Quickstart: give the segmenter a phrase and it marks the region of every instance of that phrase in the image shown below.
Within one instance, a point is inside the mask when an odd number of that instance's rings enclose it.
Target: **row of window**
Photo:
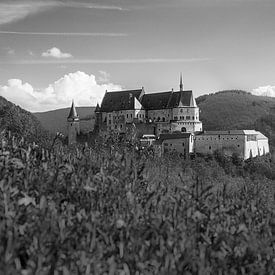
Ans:
[[[185,116],[187,117],[181,116],[177,117],[179,116],[174,116],[174,120],[179,120],[177,119],[182,120],[190,120],[191,118],[191,116]],[[194,116],[192,116],[192,120],[194,120],[195,118]],[[198,117],[196,115],[196,119],[197,121]]]
[[[168,143],[164,143],[164,146],[168,146],[170,145]],[[185,145],[185,143],[182,143],[183,148]],[[170,144],[171,147],[173,145],[171,144]]]
[[[114,121],[115,120],[124,119],[125,117],[124,115],[120,115],[122,116],[113,116]],[[145,114],[136,114],[136,118],[145,118]],[[129,118],[133,118],[133,114],[132,113],[130,114],[126,114],[126,115],[127,120]],[[109,115],[109,123],[111,123],[111,122],[112,117],[110,113]],[[105,117],[105,121],[106,123],[106,119]]]
[[[209,150],[212,150],[212,146],[209,146]],[[239,148],[240,146],[238,143],[237,147]]]
[[[207,138],[202,137],[200,138],[196,137],[197,140],[217,140],[221,139],[220,135],[219,134],[218,138],[211,138],[213,137]],[[236,140],[234,139],[238,140],[238,137],[234,138],[233,137],[229,138],[222,138],[222,140]]]

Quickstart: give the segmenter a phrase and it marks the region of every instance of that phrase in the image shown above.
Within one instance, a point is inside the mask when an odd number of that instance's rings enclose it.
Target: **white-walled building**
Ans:
[[[234,153],[244,159],[247,159],[251,157],[261,156],[269,153],[269,149],[268,138],[261,133],[257,131],[253,130],[230,130],[226,131],[206,131],[196,134],[195,139],[195,152],[202,154],[212,154],[217,150],[222,151],[225,155],[232,156]]]
[[[159,139],[155,142],[154,147],[154,149],[157,155],[160,156],[164,154],[177,152],[185,157],[187,157],[192,153],[194,153],[194,134],[190,133],[173,133],[171,134],[160,134],[160,135]]]

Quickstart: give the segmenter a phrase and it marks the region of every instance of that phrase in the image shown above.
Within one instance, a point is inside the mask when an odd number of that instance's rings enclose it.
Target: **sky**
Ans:
[[[226,89],[242,89],[258,95],[275,96],[275,0],[93,0],[0,0],[0,95],[30,111],[44,111],[58,108],[69,107],[73,98],[77,106],[92,106],[101,101],[106,90],[135,89],[143,87],[147,93],[174,89],[178,89],[180,72],[182,73],[185,89],[192,89],[196,97]]]

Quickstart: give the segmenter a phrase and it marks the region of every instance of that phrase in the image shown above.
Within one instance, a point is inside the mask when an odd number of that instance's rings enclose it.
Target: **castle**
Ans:
[[[158,138],[154,144],[155,151],[160,155],[167,152],[178,152],[186,156],[192,153],[200,153],[205,154],[212,153],[216,150],[221,150],[226,154],[231,155],[234,153],[245,159],[259,155],[263,155],[269,152],[268,138],[259,132],[253,130],[203,131],[202,124],[199,118],[199,108],[191,90],[184,90],[182,76],[180,76],[179,91],[170,90],[172,91],[153,93],[146,93],[144,88],[133,90],[106,92],[100,106],[97,104],[95,111],[96,118],[94,131],[98,132],[107,137],[115,133],[121,135],[127,135],[127,131],[133,127],[140,137],[144,134],[153,134]],[[68,138],[69,144],[76,143],[79,132],[79,118],[73,102],[71,108],[68,118]]]

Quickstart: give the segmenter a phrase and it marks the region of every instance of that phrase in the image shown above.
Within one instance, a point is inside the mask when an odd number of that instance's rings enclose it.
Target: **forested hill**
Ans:
[[[44,129],[39,121],[33,114],[8,101],[4,98],[0,96],[0,131],[2,132],[5,130],[9,131],[16,136],[23,137],[31,142],[34,141],[40,144],[46,144],[49,140],[50,136],[48,132]]]
[[[270,138],[271,145],[275,146],[275,98],[255,96],[244,91],[234,90],[229,90],[227,91],[223,91],[212,94],[200,96],[196,100],[201,112],[200,117],[203,123],[203,128],[206,130],[212,130],[243,129],[255,129],[260,131]]]
[[[67,117],[69,113],[70,109],[71,108],[62,108],[64,109],[59,109],[51,111],[33,113],[41,123],[43,127],[52,133],[61,132],[64,134],[68,133],[67,132]],[[81,130],[84,132],[88,132],[92,130],[93,129],[94,117],[94,111],[95,107],[77,107],[77,113],[79,114],[81,121]]]

